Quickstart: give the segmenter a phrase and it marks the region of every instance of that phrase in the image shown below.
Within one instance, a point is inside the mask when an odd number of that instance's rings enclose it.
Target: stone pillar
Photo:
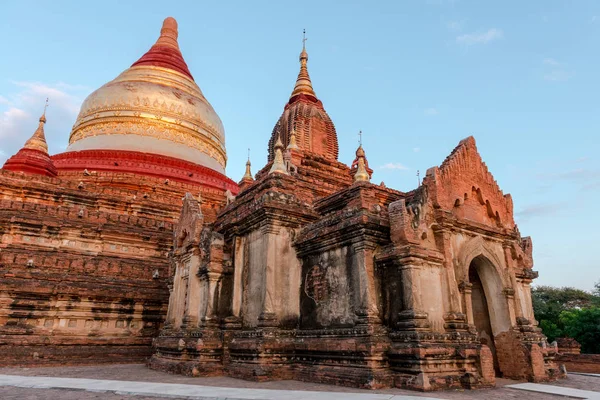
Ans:
[[[207,289],[205,294],[206,298],[206,309],[204,313],[204,317],[202,319],[203,323],[207,325],[212,325],[218,323],[216,311],[217,311],[217,301],[218,285],[220,284],[221,274],[214,272],[208,272],[203,276],[207,283],[206,288]]]
[[[233,252],[234,274],[233,292],[232,301],[232,316],[239,318],[242,307],[243,291],[243,284],[242,280],[245,263],[246,253],[245,255],[244,248],[247,237],[233,237]]]
[[[169,283],[168,285],[169,295],[169,300],[166,319],[165,320],[165,327],[169,327],[173,326],[175,320],[174,315],[175,308],[174,299],[174,290],[173,283]]]
[[[473,313],[471,296],[472,292],[472,284],[466,281],[462,281],[458,286],[459,290],[462,295],[463,305],[463,312],[466,316],[468,325],[474,325],[474,318]]]
[[[515,300],[514,296],[516,291],[512,288],[508,287],[503,289],[503,293],[506,299],[510,320],[511,326],[516,326],[515,304]]]
[[[428,319],[428,315],[423,309],[421,295],[423,292],[420,283],[419,274],[420,266],[415,264],[400,265],[402,290],[402,310],[398,316],[398,322],[397,326],[399,330],[428,330],[430,326]]]
[[[381,322],[379,313],[378,296],[378,286],[376,280],[375,267],[373,257],[374,244],[361,243],[354,246],[354,253],[358,277],[358,289],[359,297],[355,312],[359,317],[359,322],[377,323]]]
[[[520,290],[518,290],[519,284],[515,275],[513,265],[514,264],[511,253],[509,244],[504,244],[503,247],[506,265],[513,290],[512,306],[516,319],[524,318],[522,307],[521,295]],[[512,314],[511,319],[512,321]]]
[[[198,326],[199,318],[199,311],[200,299],[202,292],[200,282],[197,276],[200,264],[199,253],[199,249],[192,250],[192,254],[188,256],[186,261],[188,273],[188,284],[186,296],[187,296],[186,301],[185,314],[182,327],[185,328],[193,328]]]
[[[264,275],[263,298],[262,310],[259,318],[258,325],[262,327],[269,327],[278,325],[277,317],[275,313],[276,309],[275,298],[275,277],[277,265],[278,250],[277,235],[280,227],[272,225],[268,225],[263,228],[263,233],[265,236],[264,244],[265,248],[266,259]]]
[[[183,321],[185,308],[188,273],[188,266],[180,257],[176,262],[176,269],[173,286],[174,295],[173,296],[174,300],[172,304],[172,308],[173,328],[180,328]]]

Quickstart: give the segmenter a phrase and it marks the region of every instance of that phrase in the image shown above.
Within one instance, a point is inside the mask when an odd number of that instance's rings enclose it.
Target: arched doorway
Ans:
[[[487,345],[492,352],[494,368],[497,375],[501,375],[501,371],[497,357],[495,337],[500,333],[510,329],[510,320],[505,299],[502,293],[502,281],[494,266],[488,258],[481,255],[476,257],[470,262],[468,274],[469,281],[472,285],[471,299],[473,318],[472,322],[475,326],[480,337],[481,343]]]

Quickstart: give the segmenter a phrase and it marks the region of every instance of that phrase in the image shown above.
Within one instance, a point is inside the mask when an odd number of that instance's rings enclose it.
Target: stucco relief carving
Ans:
[[[167,140],[177,143],[183,144],[194,149],[201,151],[217,161],[220,165],[224,167],[226,163],[226,158],[224,150],[221,146],[209,141],[204,136],[194,132],[186,132],[186,127],[180,126],[171,128],[165,123],[153,123],[142,117],[138,117],[141,121],[136,121],[137,117],[120,117],[104,118],[104,122],[83,127],[73,132],[70,139],[70,144],[91,136],[96,136],[122,134],[128,134]]]
[[[304,291],[308,297],[314,300],[317,305],[321,304],[328,299],[328,295],[330,290],[326,275],[325,269],[320,265],[314,265],[307,273],[305,279]]]
[[[175,226],[174,233],[174,248],[179,249],[186,247],[191,243],[198,243],[200,239],[200,236],[204,219],[200,207],[200,202],[190,193],[186,193],[183,199],[183,205],[178,224]]]

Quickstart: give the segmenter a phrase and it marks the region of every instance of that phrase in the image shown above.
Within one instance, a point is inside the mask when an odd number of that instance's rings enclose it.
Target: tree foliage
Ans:
[[[590,307],[587,308],[564,311],[560,314],[560,321],[564,327],[563,331],[567,337],[575,338],[581,345],[582,353],[600,354],[600,307]]]
[[[553,341],[560,337],[572,337],[582,345],[582,353],[600,353],[600,282],[597,282],[592,293],[569,287],[558,288],[547,286],[533,287],[532,292],[532,301],[536,320],[549,341]]]

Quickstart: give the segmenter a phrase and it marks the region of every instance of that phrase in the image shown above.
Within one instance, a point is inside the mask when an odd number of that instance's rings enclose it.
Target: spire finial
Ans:
[[[305,44],[307,40],[306,35],[306,31],[307,30],[303,29],[303,41],[302,39],[303,45],[303,50],[305,50]]]
[[[362,146],[362,130],[359,130],[358,137],[359,135],[359,146]]]
[[[45,116],[48,105],[49,98],[46,98],[44,109],[43,113],[39,120],[41,123],[45,123],[46,121],[46,116]]]
[[[290,98],[292,98],[298,95],[303,94],[311,96],[316,99],[316,95],[312,87],[312,83],[309,76],[307,68],[308,56],[305,45],[307,40],[305,30],[303,30],[303,47],[299,57],[300,62],[301,66],[294,89]]]
[[[245,173],[242,179],[242,182],[247,181],[252,181],[254,180],[251,172],[250,152],[250,148],[248,148],[248,159],[246,163],[246,168]]]
[[[41,151],[41,152],[48,153],[48,148],[47,143],[45,137],[44,129],[44,125],[46,121],[45,113],[48,106],[48,99],[47,97],[45,104],[43,113],[40,118],[38,127],[34,133],[26,142],[23,148]]]

